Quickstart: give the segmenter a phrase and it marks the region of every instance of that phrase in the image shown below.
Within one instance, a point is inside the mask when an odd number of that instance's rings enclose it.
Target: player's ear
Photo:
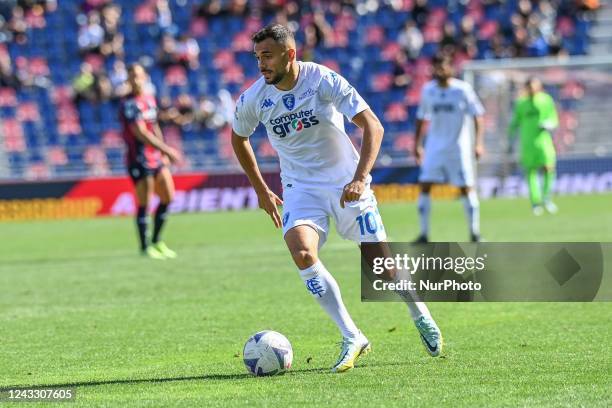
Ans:
[[[296,50],[294,49],[289,49],[288,52],[289,61],[295,61],[296,57]]]

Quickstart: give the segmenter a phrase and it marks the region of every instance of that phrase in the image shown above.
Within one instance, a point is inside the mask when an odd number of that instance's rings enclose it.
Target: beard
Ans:
[[[285,74],[283,73],[279,73],[269,79],[264,79],[266,83],[267,84],[274,85],[279,83],[284,78]]]

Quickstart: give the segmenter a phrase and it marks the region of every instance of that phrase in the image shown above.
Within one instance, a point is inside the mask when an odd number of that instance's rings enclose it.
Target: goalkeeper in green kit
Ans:
[[[542,215],[545,209],[550,213],[557,213],[557,206],[550,200],[556,174],[556,154],[551,133],[558,125],[558,118],[554,102],[551,96],[542,90],[542,84],[539,79],[532,77],[525,82],[526,93],[516,100],[512,117],[509,127],[510,145],[509,151],[511,153],[517,131],[520,137],[520,162],[527,178],[531,203],[535,215]],[[543,176],[543,184],[540,183],[540,171]]]

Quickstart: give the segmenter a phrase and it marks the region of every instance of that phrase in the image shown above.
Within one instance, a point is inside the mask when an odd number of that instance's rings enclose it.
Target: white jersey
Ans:
[[[264,124],[269,140],[279,156],[281,171],[281,178],[284,186],[291,185],[341,187],[352,180],[359,160],[359,155],[345,131],[343,115],[351,119],[357,114],[369,108],[367,104],[354,88],[340,75],[319,64],[298,61],[299,67],[299,74],[296,85],[290,91],[282,91],[271,85],[266,84],[262,76],[241,95],[236,105],[233,129],[236,134],[243,137],[249,137],[255,130],[259,122]]]
[[[454,78],[449,81],[449,86],[445,88],[440,87],[437,81],[433,80],[427,83],[423,88],[416,118],[429,121],[429,128],[425,142],[425,154],[445,155],[450,154],[469,154],[471,145],[470,128],[472,121],[468,120],[470,116],[479,116],[484,114],[484,109],[470,84]]]

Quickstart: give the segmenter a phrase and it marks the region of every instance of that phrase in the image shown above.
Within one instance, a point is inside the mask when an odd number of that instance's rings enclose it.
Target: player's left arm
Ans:
[[[380,121],[371,109],[369,108],[353,116],[352,122],[363,130],[363,137],[359,161],[352,181],[345,185],[340,201],[341,207],[344,208],[345,202],[357,201],[366,189],[366,179],[373,167],[379,152],[384,133],[384,129]]]
[[[474,147],[475,151],[474,151],[476,159],[479,159],[484,153],[484,116],[485,110],[480,100],[471,85],[466,85],[465,92],[469,113],[473,116],[474,120],[475,139]]]
[[[154,133],[160,140],[165,141],[165,139],[159,123],[155,123],[153,127]],[[167,167],[170,163],[169,157],[164,153],[162,151],[162,160]]]
[[[480,159],[484,153],[484,115],[475,115],[474,118],[475,142],[475,155],[476,159]]]
[[[549,132],[553,132],[557,128],[559,123],[558,118],[557,112],[554,101],[550,95],[546,95],[546,99],[544,107],[542,114],[542,119],[540,125],[541,128]]]

